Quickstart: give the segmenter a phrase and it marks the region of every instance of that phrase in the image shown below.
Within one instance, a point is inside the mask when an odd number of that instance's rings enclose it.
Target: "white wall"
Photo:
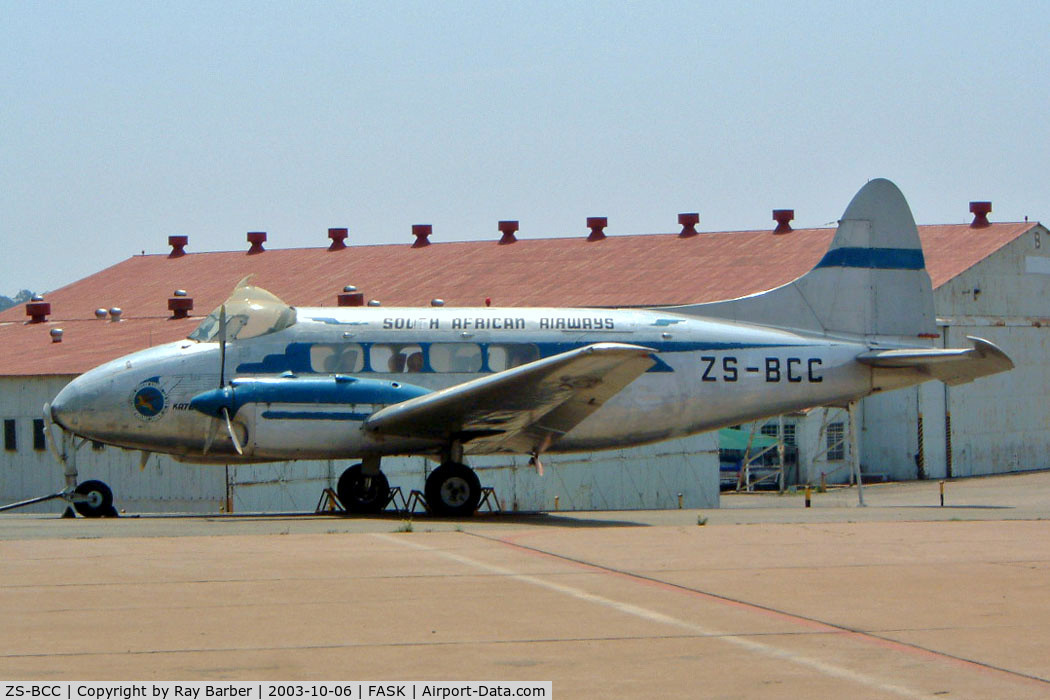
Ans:
[[[555,508],[555,496],[560,510],[678,508],[678,493],[682,494],[684,508],[717,508],[719,495],[717,443],[713,433],[634,449],[575,455],[549,455],[544,458],[545,476],[539,477],[523,457],[490,457],[467,460],[476,467],[483,486],[492,486],[506,510],[546,510]],[[227,467],[180,464],[164,456],[152,455],[144,471],[139,469],[140,453],[108,447],[96,451],[89,442],[75,454],[80,480],[101,479],[114,490],[116,507],[131,512],[174,512],[217,513],[224,509],[229,491],[234,512],[292,512],[313,511],[325,487],[333,487],[350,461],[313,461]],[[0,505],[57,492],[64,486],[62,471],[49,451],[33,449],[32,419],[41,417],[43,407],[72,377],[0,377],[0,419],[15,419],[18,432],[18,451],[0,450]],[[436,465],[422,458],[385,459],[382,467],[393,485],[401,487],[406,498],[412,489],[422,490],[426,473]],[[65,506],[56,501],[28,507],[24,512],[61,512]]]

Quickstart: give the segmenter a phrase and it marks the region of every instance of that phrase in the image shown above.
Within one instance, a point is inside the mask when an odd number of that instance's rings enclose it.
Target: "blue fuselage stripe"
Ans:
[[[262,413],[262,418],[277,420],[321,420],[344,421],[363,421],[368,418],[370,414],[351,412],[331,412],[309,411],[281,411],[269,410]]]
[[[924,268],[924,258],[921,249],[871,248],[848,247],[830,249],[817,265],[816,268],[835,267],[878,269],[920,270]]]

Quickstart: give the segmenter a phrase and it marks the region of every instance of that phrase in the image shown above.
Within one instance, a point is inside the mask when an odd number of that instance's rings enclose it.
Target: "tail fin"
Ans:
[[[666,309],[691,315],[708,316],[830,334],[856,336],[904,336],[912,338],[936,332],[931,281],[926,271],[918,232],[908,204],[899,189],[889,180],[877,179],[869,182],[856,194],[846,209],[828,251],[813,270],[787,285],[738,299]]]

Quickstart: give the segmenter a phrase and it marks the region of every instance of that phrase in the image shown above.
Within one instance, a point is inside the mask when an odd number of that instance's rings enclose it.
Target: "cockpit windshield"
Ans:
[[[201,342],[218,341],[221,329],[221,318],[225,308],[226,326],[226,340],[248,339],[280,331],[296,322],[296,311],[276,296],[262,288],[250,285],[251,275],[240,281],[228,299],[201,322],[194,332],[189,335],[189,339]]]

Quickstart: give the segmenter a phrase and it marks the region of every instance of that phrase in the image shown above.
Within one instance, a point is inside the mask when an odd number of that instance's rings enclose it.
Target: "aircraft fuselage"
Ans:
[[[760,326],[685,316],[664,311],[607,309],[421,308],[298,308],[296,322],[280,331],[227,343],[226,376],[242,380],[277,378],[284,390],[268,396],[265,382],[254,383],[250,397],[239,387],[241,399],[232,418],[244,449],[239,456],[225,430],[215,433],[212,419],[190,406],[191,399],[220,385],[220,343],[185,340],[140,351],[93,369],[72,382],[53,402],[53,415],[65,428],[91,439],[128,448],[170,453],[186,461],[219,462],[352,458],[433,452],[441,447],[424,439],[377,436],[362,428],[365,419],[379,409],[419,395],[595,343],[616,342],[653,348],[655,364],[547,450],[563,452],[618,448],[674,438],[810,406],[836,404],[863,396],[873,391],[873,370],[855,361],[867,344]]]

